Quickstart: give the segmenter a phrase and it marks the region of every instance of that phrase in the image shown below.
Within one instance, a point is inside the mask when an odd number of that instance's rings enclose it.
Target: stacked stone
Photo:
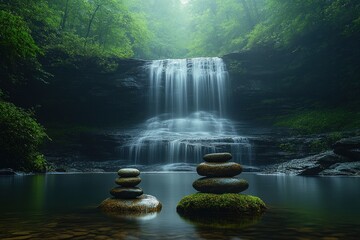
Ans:
[[[123,168],[118,171],[119,178],[116,178],[115,183],[120,186],[111,189],[110,194],[116,198],[119,199],[134,199],[143,194],[143,190],[141,188],[137,187],[136,186],[141,183],[141,178],[139,177],[140,173],[141,172],[137,169],[133,168]]]
[[[230,193],[239,193],[247,189],[249,185],[247,181],[243,179],[235,178],[234,176],[238,175],[242,172],[242,168],[240,164],[233,162],[228,161],[232,159],[232,155],[229,153],[215,153],[211,154],[204,155],[203,159],[206,161],[198,165],[197,169],[197,173],[205,177],[195,180],[192,186],[198,191],[204,193],[213,193],[217,194]]]

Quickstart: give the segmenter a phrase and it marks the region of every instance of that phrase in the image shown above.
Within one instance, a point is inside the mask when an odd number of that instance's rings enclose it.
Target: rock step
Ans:
[[[138,185],[141,181],[141,178],[139,177],[118,177],[120,178],[116,178],[115,182],[116,184],[121,186],[124,187],[134,187]]]
[[[230,153],[226,153],[226,152],[224,153],[213,153],[204,155],[203,158],[206,162],[216,162],[220,163],[230,161],[228,160],[232,159],[232,155]]]
[[[111,188],[110,194],[116,198],[125,199],[133,199],[143,194],[143,190],[141,188],[135,187],[128,187],[130,188],[124,187],[116,187],[112,189]]]
[[[196,169],[198,174],[202,176],[213,177],[232,177],[238,175],[242,172],[242,168],[240,164],[234,162],[216,163],[209,163],[206,162],[199,164]]]
[[[120,177],[136,177],[140,175],[140,171],[138,169],[132,168],[123,168],[121,169],[117,172]]]
[[[205,177],[203,178],[197,179],[197,180],[193,182],[193,187],[198,191],[204,193],[214,193],[218,194],[227,193],[239,193],[246,190],[249,186],[248,182],[247,181],[243,179],[233,178],[225,178],[209,177]]]

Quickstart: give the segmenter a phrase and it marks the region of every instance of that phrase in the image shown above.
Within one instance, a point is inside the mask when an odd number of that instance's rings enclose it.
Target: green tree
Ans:
[[[34,118],[32,113],[23,110],[10,103],[0,101],[0,167],[9,167],[18,170],[29,171],[44,172],[46,169],[46,162],[43,156],[38,151],[38,149],[45,139],[48,138],[42,126],[38,124]]]
[[[41,52],[40,48],[35,43],[30,33],[30,30],[24,20],[20,17],[0,9],[0,52],[1,56],[0,61],[0,88],[7,90],[15,83],[24,83],[27,78],[26,74],[30,72],[34,72],[40,68],[40,65],[36,58]],[[20,68],[23,71],[19,71]]]

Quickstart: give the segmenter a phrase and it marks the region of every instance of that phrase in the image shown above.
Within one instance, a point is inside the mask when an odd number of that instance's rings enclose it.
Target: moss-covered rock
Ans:
[[[112,215],[141,215],[156,212],[160,212],[162,207],[161,203],[153,196],[144,194],[136,198],[132,199],[125,199],[107,198],[100,204],[99,209],[105,213]]]
[[[204,215],[215,214],[224,215],[251,216],[260,215],[266,210],[266,206],[264,202],[259,198],[254,196],[249,195],[229,193],[225,194],[197,193],[195,193],[184,197],[177,205],[177,212],[181,215]]]

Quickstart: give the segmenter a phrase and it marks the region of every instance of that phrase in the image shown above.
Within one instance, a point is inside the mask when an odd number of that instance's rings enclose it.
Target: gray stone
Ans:
[[[197,191],[205,193],[214,193],[218,194],[227,193],[238,193],[246,190],[249,186],[248,182],[247,181],[243,179],[233,178],[221,178],[203,177],[205,178],[196,179],[198,180],[194,181],[193,186]]]
[[[143,194],[143,190],[141,188],[135,187],[128,187],[130,188],[122,187],[115,187],[117,188],[113,188],[110,192],[110,194],[116,198],[127,199],[133,199]]]
[[[335,164],[321,172],[319,175],[324,176],[360,176],[360,161],[356,162],[351,162],[339,163]]]
[[[205,162],[200,164],[199,164],[196,170],[198,174],[202,176],[213,177],[232,177],[237,175],[241,173],[242,172],[242,168],[240,164],[234,162],[218,163],[209,163]]]
[[[207,162],[226,162],[232,159],[232,155],[229,153],[210,153],[212,154],[207,154],[203,156],[203,159]]]
[[[139,177],[119,177],[121,178],[116,178],[115,183],[121,186],[126,187],[134,187],[138,185],[141,181],[141,178]]]
[[[123,168],[118,171],[118,175],[121,177],[136,177],[140,175],[140,171],[138,169],[132,168]]]
[[[282,173],[280,174],[299,175],[308,176],[321,175],[321,172],[329,168],[333,165],[339,163],[348,162],[349,160],[342,156],[336,154],[331,151],[327,151],[322,153],[304,158],[291,160],[291,161],[271,166],[270,166],[263,172],[266,174],[277,174]]]
[[[136,199],[124,199],[108,198],[101,203],[99,207],[103,212],[110,214],[117,214],[121,215],[123,214],[128,215],[126,214],[135,215],[141,215],[141,214],[157,212],[161,211],[162,205],[154,196],[144,194]]]

